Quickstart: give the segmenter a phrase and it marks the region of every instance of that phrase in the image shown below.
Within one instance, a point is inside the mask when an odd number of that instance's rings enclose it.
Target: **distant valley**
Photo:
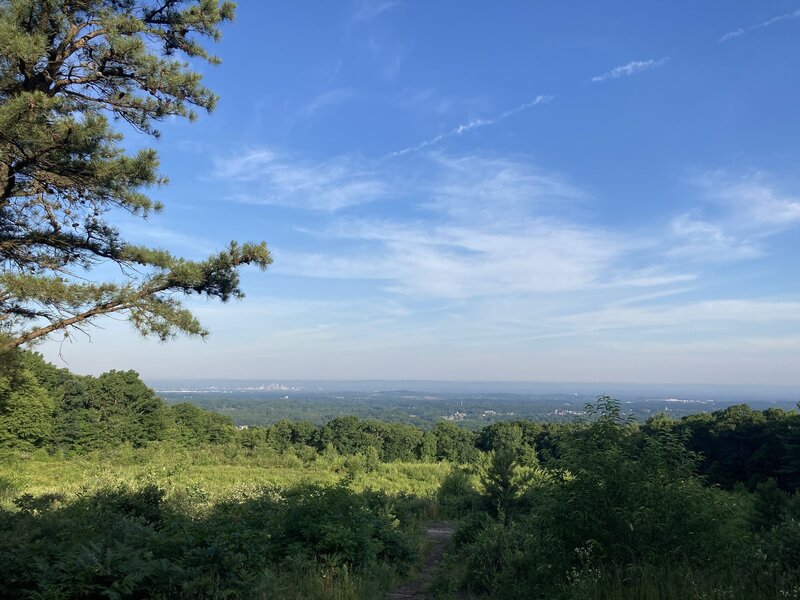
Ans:
[[[771,407],[793,409],[800,399],[800,390],[788,387],[764,386],[589,384],[494,382],[388,381],[312,381],[158,380],[149,382],[160,396],[170,403],[188,402],[231,417],[238,426],[268,425],[283,420],[305,420],[319,425],[345,414],[391,422],[412,424],[426,429],[444,419],[471,429],[478,429],[492,422],[522,419],[552,422],[570,421],[581,416],[585,405],[601,394],[613,395],[621,401],[625,410],[641,420],[663,412],[675,418],[698,412],[711,412],[742,402],[761,410]]]

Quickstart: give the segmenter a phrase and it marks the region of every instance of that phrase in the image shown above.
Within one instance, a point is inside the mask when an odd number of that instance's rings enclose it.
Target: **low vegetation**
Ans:
[[[284,421],[270,426],[237,429],[229,418],[186,404],[166,405],[130,371],[80,378],[29,353],[17,353],[3,364],[0,385],[0,598],[378,598],[411,574],[421,558],[423,522],[448,518],[458,526],[431,590],[440,598],[657,598],[661,599],[800,598],[800,415],[795,411],[753,411],[744,405],[675,420],[660,415],[640,424],[612,398],[602,397],[587,407],[587,419],[570,423],[498,422],[473,432],[444,421],[425,431],[409,425],[339,416],[322,425]]]
[[[700,456],[689,450],[673,424],[649,423],[643,427],[621,414],[620,405],[612,398],[602,397],[588,409],[596,419],[581,426],[559,444],[560,454],[539,468],[513,446],[497,447],[471,473],[478,479],[475,487],[463,473],[443,485],[444,502],[456,507],[464,523],[456,535],[455,544],[437,584],[443,598],[457,590],[466,590],[476,598],[628,599],[800,598],[800,493],[787,494],[772,477],[764,480],[750,492],[740,479],[729,491],[699,475]]]

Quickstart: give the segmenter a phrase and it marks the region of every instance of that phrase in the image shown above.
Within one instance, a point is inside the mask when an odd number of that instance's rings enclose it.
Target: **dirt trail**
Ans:
[[[421,569],[415,578],[406,582],[399,588],[386,596],[387,600],[401,600],[406,599],[429,600],[433,597],[427,593],[427,589],[432,581],[434,572],[442,558],[446,546],[455,531],[454,526],[448,522],[430,522],[426,527],[426,538],[431,544]]]

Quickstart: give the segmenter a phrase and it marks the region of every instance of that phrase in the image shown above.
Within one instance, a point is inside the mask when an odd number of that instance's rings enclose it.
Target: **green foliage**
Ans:
[[[135,371],[111,371],[91,380],[89,393],[91,398],[99,399],[85,408],[94,411],[99,422],[98,427],[103,433],[102,445],[128,442],[135,446],[140,446],[159,439],[163,436],[166,425],[163,402],[139,378]]]
[[[199,446],[211,444],[223,444],[232,442],[236,435],[236,430],[230,418],[198,408],[190,404],[183,403],[171,406],[165,409],[167,419],[173,424],[170,433],[170,437],[186,447]],[[250,448],[257,448],[257,443],[253,440],[250,444]],[[248,439],[254,438],[251,432]]]
[[[473,476],[470,469],[458,466],[453,466],[441,482],[437,495],[437,500],[441,514],[447,517],[462,518],[471,514],[474,509],[480,505],[482,500],[477,491]]]
[[[760,538],[760,546],[759,551],[756,555],[756,568],[760,569],[764,576],[772,579],[777,589],[782,591],[782,597],[800,597],[800,552],[800,520],[790,518],[780,522]]]
[[[409,501],[373,492],[356,493],[342,485],[326,486],[306,485],[292,489],[267,488],[216,504],[208,510],[199,512],[190,504],[166,497],[165,491],[150,484],[138,488],[114,487],[68,501],[56,496],[25,496],[18,499],[16,512],[0,511],[0,597],[95,598],[248,598],[254,589],[263,589],[262,597],[270,597],[276,587],[298,588],[281,577],[280,573],[321,572],[339,577],[369,580],[374,573],[384,576],[384,587],[398,570],[406,570],[416,556],[412,513],[399,507]]]
[[[450,422],[444,421],[436,424],[432,431],[436,441],[436,459],[460,463],[470,462],[476,458],[475,440],[476,436],[471,432],[458,427]]]
[[[4,364],[0,370],[0,448],[27,450],[47,445],[52,441],[53,429],[53,414],[55,406],[53,399],[44,387],[40,385],[33,373],[21,360],[13,360]]]
[[[567,547],[583,547],[590,539],[603,560],[624,564],[639,561],[706,561],[724,555],[726,548],[712,545],[725,537],[720,530],[722,522],[732,518],[733,507],[713,490],[704,488],[694,474],[695,459],[672,434],[665,433],[655,436],[642,435],[635,424],[622,419],[617,406],[606,401],[606,406],[598,406],[599,418],[565,446],[559,465],[563,475],[563,482],[551,491],[562,500],[553,504],[550,517]]]
[[[542,424],[528,421],[516,421],[512,422],[499,422],[486,426],[480,431],[476,444],[477,448],[486,452],[510,452],[519,463],[534,467],[539,461],[537,454],[537,445],[543,446],[542,442],[547,434],[548,427]]]
[[[416,557],[415,526],[422,515],[455,517],[463,520],[437,584],[440,594],[469,593],[478,597],[518,598],[522,589],[529,598],[579,599],[602,598],[787,598],[800,592],[800,493],[790,494],[798,473],[792,457],[798,414],[773,410],[759,412],[743,407],[677,421],[659,415],[640,426],[614,398],[602,396],[586,408],[587,419],[567,426],[524,422],[494,423],[475,433],[444,420],[429,431],[350,416],[337,417],[324,425],[288,421],[237,431],[230,418],[187,404],[167,406],[130,371],[113,371],[98,377],[79,377],[49,365],[31,353],[13,352],[0,370],[0,443],[4,448],[0,479],[0,597],[89,597],[254,597],[379,598],[389,582],[412,564]],[[725,481],[730,490],[708,482]]]
[[[752,527],[757,531],[761,531],[768,530],[774,527],[784,520],[785,515],[789,502],[789,498],[787,494],[778,488],[776,481],[771,478],[759,484],[756,488],[754,495],[753,511],[750,519]]]
[[[321,443],[322,447],[330,445],[339,453],[345,455],[351,455],[362,452],[371,447],[382,448],[382,441],[376,433],[375,429],[360,421],[356,416],[341,416],[333,419],[327,423],[321,432]]]
[[[168,406],[145,385],[134,371],[111,371],[96,377],[77,376],[44,362],[40,356],[27,352],[13,351],[5,354],[0,381],[0,447],[23,449],[42,448],[83,452],[129,444],[137,448],[167,437],[186,447],[205,445],[234,443],[238,433],[229,418],[186,404]]]
[[[99,449],[129,443],[137,447],[162,438],[166,429],[165,408],[161,400],[141,381],[134,371],[121,372],[113,371],[97,377],[85,377],[75,381],[73,386],[67,387],[57,415],[59,431],[55,446],[80,451]]]
[[[507,522],[511,518],[526,509],[531,497],[527,493],[533,481],[542,474],[537,468],[523,465],[513,448],[501,448],[487,453],[479,472],[481,489],[486,509],[488,513]]]
[[[282,420],[267,428],[251,427],[245,430],[245,435],[251,438],[255,436],[263,436],[266,446],[277,452],[285,452],[292,449],[301,454],[315,453],[319,450],[324,450],[325,446],[322,441],[323,431],[311,423],[302,421],[296,422]],[[330,445],[333,441],[329,436],[326,441]]]
[[[419,429],[411,425],[401,424],[390,424],[380,423],[380,434],[383,439],[381,458],[385,461],[406,461],[423,458],[426,451],[423,447],[423,432]]]
[[[163,208],[146,194],[147,189],[165,184],[154,149],[144,149],[130,156],[123,149],[123,135],[111,127],[108,117],[120,119],[137,131],[157,136],[156,122],[173,117],[195,118],[194,108],[212,111],[217,99],[202,83],[200,75],[176,55],[195,61],[220,62],[202,46],[204,39],[219,40],[221,24],[234,18],[234,3],[211,0],[176,1],[96,0],[75,3],[62,0],[8,0],[0,4],[0,129],[0,264],[0,349],[8,349],[59,332],[66,335],[105,314],[123,312],[140,332],[167,339],[179,333],[206,335],[204,328],[179,300],[181,295],[199,294],[224,301],[242,296],[237,269],[250,263],[266,270],[272,260],[265,244],[232,244],[226,249],[202,261],[187,261],[162,250],[127,244],[107,217],[116,208],[144,217]],[[103,263],[116,263],[127,278],[121,282],[93,280],[91,269]]]
[[[711,482],[731,490],[739,481],[752,490],[760,483],[769,478],[774,478],[782,489],[790,492],[800,488],[800,459],[797,451],[800,447],[800,414],[772,408],[764,411],[755,411],[745,405],[736,405],[715,413],[685,417],[675,425],[675,430],[687,436],[686,446],[701,455],[700,471]]]
[[[612,398],[601,397],[586,409],[591,420],[561,438],[558,461],[551,461],[549,475],[532,480],[524,494],[512,493],[515,458],[510,450],[495,450],[483,478],[484,509],[473,512],[455,538],[456,547],[447,559],[437,585],[442,594],[464,589],[479,597],[518,599],[522,589],[528,598],[676,598],[770,598],[793,597],[800,574],[795,534],[796,522],[791,517],[786,498],[773,481],[760,487],[753,503],[745,490],[734,494],[706,486],[696,474],[697,456],[689,451],[667,423],[650,423],[644,429],[623,414],[620,404]],[[494,508],[521,496],[514,512]],[[755,539],[749,532],[754,524],[766,534]]]

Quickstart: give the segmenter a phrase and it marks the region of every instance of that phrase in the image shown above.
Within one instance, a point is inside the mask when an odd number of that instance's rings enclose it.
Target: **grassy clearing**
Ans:
[[[451,467],[445,463],[384,463],[326,453],[304,460],[290,452],[278,455],[248,453],[235,448],[205,448],[194,451],[160,444],[141,449],[119,447],[110,452],[68,457],[37,453],[0,455],[0,526],[5,537],[0,554],[6,566],[0,577],[0,597],[34,596],[68,598],[79,588],[86,597],[225,598],[286,598],[355,600],[380,597],[415,566],[421,541],[419,522],[436,515],[435,493]],[[40,570],[32,574],[23,567],[36,557]]]
[[[319,455],[305,461],[294,455],[249,454],[245,452],[210,452],[205,449],[195,451],[167,446],[155,446],[141,449],[123,447],[110,452],[71,457],[50,456],[45,453],[21,454],[6,454],[0,461],[0,506],[11,509],[13,498],[22,495],[62,494],[69,498],[101,489],[123,485],[134,487],[152,484],[164,489],[169,496],[179,493],[201,503],[209,503],[268,486],[285,488],[307,483],[332,484],[347,478],[354,492],[369,489],[381,490],[391,494],[410,494],[423,498],[433,497],[451,467],[446,463],[380,463],[365,465],[356,458],[334,455]]]

